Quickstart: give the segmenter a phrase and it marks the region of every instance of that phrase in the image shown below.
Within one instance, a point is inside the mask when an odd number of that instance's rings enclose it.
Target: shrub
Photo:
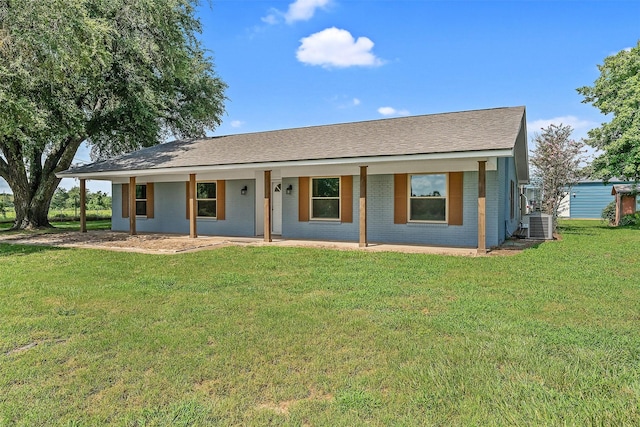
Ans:
[[[625,215],[621,220],[619,225],[622,226],[631,226],[640,225],[640,213],[634,213],[636,214]]]
[[[609,222],[607,223],[611,224],[615,222],[616,214],[616,204],[615,200],[609,203],[602,211],[601,216],[603,220]]]

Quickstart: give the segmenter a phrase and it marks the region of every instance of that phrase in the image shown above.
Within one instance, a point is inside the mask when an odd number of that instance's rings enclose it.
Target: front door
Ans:
[[[271,184],[272,193],[271,198],[272,207],[271,205],[272,224],[271,225],[272,229],[272,233],[278,235],[282,233],[282,185],[281,181],[273,181]]]

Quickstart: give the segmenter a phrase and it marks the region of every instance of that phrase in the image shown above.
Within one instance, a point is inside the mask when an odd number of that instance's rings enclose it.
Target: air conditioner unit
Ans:
[[[551,240],[553,239],[553,218],[551,215],[539,213],[538,212],[523,216],[522,221],[522,229],[527,231],[527,238]]]

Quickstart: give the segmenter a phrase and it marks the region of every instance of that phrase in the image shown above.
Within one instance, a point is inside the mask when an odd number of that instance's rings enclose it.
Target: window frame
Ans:
[[[148,217],[148,188],[146,183],[144,184],[136,184],[133,190],[135,193],[135,200],[134,204],[135,208],[135,217],[146,218]],[[139,214],[137,209],[138,205],[138,202],[144,202],[145,209],[144,210],[145,214]],[[139,187],[144,187],[144,192],[145,198],[138,198],[138,194],[137,189]]]
[[[449,185],[450,181],[448,172],[432,172],[428,173],[407,173],[407,222],[410,223],[443,224],[448,224],[449,220],[449,210],[450,192]],[[433,200],[438,199],[445,199],[445,214],[443,220],[422,220],[412,219],[411,203],[412,199],[429,199]],[[412,196],[411,187],[412,176],[424,176],[426,175],[442,175],[445,179],[445,196]]]
[[[218,180],[205,180],[203,181],[196,181],[195,191],[196,207],[196,218],[218,220]],[[215,184],[215,188],[216,198],[198,198],[198,184],[209,184],[211,183]],[[214,216],[205,216],[199,215],[199,201],[215,201],[216,207]]]
[[[342,176],[316,176],[314,177],[309,177],[309,220],[314,221],[321,221],[340,222],[342,215]],[[313,197],[313,184],[315,179],[338,179],[338,197]],[[329,218],[315,217],[314,214],[313,204],[314,200],[338,200],[338,218]]]

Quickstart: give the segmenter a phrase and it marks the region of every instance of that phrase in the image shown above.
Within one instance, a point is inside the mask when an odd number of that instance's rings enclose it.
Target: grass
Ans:
[[[376,425],[640,425],[640,265],[637,261],[640,229],[610,229],[597,222],[563,222],[563,239],[507,257],[463,257],[268,247],[235,247],[171,256],[162,256],[90,250],[0,245],[0,425],[103,425],[147,426],[164,425]]]
[[[48,215],[49,221],[56,225],[61,222],[79,222],[79,209],[65,209],[63,210],[55,209],[50,210]],[[111,209],[96,210],[94,209],[87,209],[86,215],[88,221],[102,221],[111,219],[112,211]],[[7,228],[11,226],[16,217],[14,209],[11,208],[0,214],[0,229]]]
[[[57,222],[52,222],[53,228],[45,230],[37,230],[36,233],[53,233],[69,231],[80,231],[80,223],[77,221],[55,221]],[[111,226],[111,219],[101,219],[97,220],[87,220],[87,230],[110,230]],[[10,222],[0,223],[0,230],[8,229],[14,224]],[[19,232],[28,233],[32,231],[21,231]]]

